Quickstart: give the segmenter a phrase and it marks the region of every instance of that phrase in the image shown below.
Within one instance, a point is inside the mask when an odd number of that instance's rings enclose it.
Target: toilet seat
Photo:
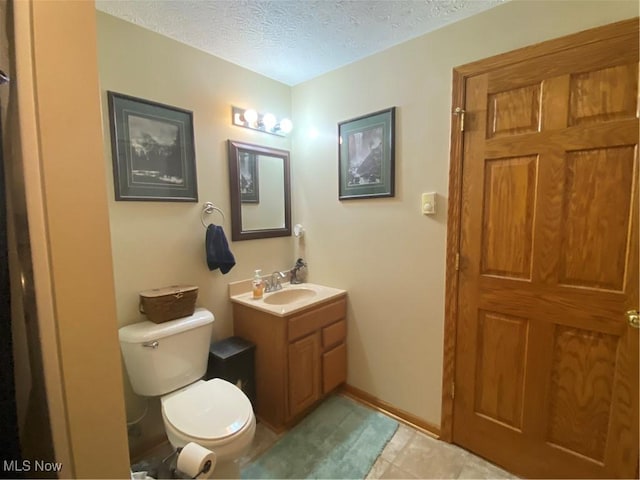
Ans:
[[[187,437],[203,440],[224,440],[237,434],[254,418],[251,404],[249,400],[241,390],[231,383],[221,379],[217,378],[207,381],[200,381],[184,389],[161,398],[164,419],[178,432]]]

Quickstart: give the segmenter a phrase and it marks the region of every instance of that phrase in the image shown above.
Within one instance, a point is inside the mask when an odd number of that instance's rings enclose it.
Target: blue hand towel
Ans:
[[[235,259],[229,248],[227,240],[222,227],[211,223],[207,228],[206,235],[206,249],[207,265],[210,270],[214,270],[219,268],[222,273],[227,274],[235,264]]]

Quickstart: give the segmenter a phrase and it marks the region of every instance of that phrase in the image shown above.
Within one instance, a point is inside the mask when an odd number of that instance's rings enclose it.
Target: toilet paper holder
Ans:
[[[196,479],[197,479],[199,475],[208,473],[212,467],[212,462],[211,460],[207,460],[200,471],[193,477],[191,478]]]

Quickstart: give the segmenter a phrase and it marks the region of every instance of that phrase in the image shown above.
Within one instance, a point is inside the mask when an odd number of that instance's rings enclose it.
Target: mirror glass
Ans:
[[[289,151],[228,140],[232,226],[232,241],[291,235],[290,204]]]

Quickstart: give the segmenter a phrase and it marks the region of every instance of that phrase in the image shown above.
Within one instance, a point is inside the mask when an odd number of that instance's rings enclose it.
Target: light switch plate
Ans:
[[[423,193],[421,197],[421,210],[424,215],[436,215],[436,192],[430,192],[428,193]]]

